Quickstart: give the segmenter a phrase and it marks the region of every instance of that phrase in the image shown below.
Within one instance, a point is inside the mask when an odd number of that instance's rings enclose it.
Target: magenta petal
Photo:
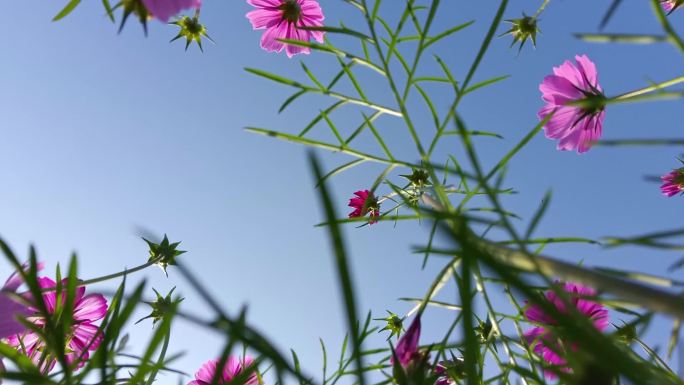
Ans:
[[[0,339],[19,333],[25,330],[24,326],[15,319],[19,315],[28,315],[28,308],[10,298],[4,294],[0,292]]]
[[[269,28],[279,23],[280,11],[276,10],[264,9],[258,9],[247,13],[246,16],[249,20],[254,30]]]
[[[402,366],[405,367],[409,365],[412,358],[418,350],[418,345],[421,332],[421,323],[420,316],[417,316],[413,321],[405,333],[400,339],[395,349],[394,354],[391,358],[391,362],[394,363],[394,357],[396,356]]]
[[[95,321],[103,318],[107,311],[107,301],[102,295],[96,294],[90,294],[77,303],[74,312],[74,320],[81,321],[86,320],[91,321]]]
[[[142,0],[145,7],[154,17],[163,22],[167,22],[172,17],[176,15],[185,9],[199,9],[201,6],[201,0]]]
[[[2,290],[15,291],[23,284],[23,280],[20,274],[15,271],[10,276],[5,283]],[[27,272],[29,268],[29,264],[30,263],[26,262],[21,265],[23,272]],[[37,262],[37,270],[39,271],[44,268],[44,262]]]

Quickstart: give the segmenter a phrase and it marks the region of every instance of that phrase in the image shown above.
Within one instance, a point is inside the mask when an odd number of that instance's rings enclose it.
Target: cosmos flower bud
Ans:
[[[421,169],[414,168],[411,175],[399,175],[405,178],[410,182],[411,186],[418,189],[423,188],[430,185],[429,176],[427,172]]]
[[[434,371],[438,376],[435,385],[451,385],[466,378],[466,371],[464,359],[455,357],[452,354],[452,359],[450,360],[441,361],[435,366]]]
[[[408,367],[417,357],[418,347],[421,331],[421,323],[420,316],[417,316],[413,321],[404,335],[399,340],[390,361],[393,365],[396,360],[404,368]]]
[[[392,338],[395,335],[399,335],[403,330],[403,318],[390,311],[386,311],[389,315],[385,318],[374,319],[380,321],[386,321],[386,326],[379,331],[380,332],[386,331],[390,331],[390,336],[389,334],[388,340]]]
[[[616,332],[615,331],[615,336],[621,341],[627,344],[629,344],[635,340],[638,337],[636,327],[634,324],[626,324],[623,326],[618,328]]]
[[[488,317],[486,321],[480,321],[479,325],[475,328],[475,332],[479,339],[482,344],[486,343],[490,341],[496,337],[496,332],[490,319]]]
[[[148,244],[150,256],[148,262],[153,262],[162,268],[165,274],[168,276],[167,270],[168,266],[176,265],[175,257],[176,257],[186,252],[181,250],[176,250],[180,242],[170,243],[167,236],[165,234],[162,242],[158,244],[143,238],[144,241]]]
[[[201,51],[203,51],[202,42],[203,37],[212,42],[214,41],[208,36],[206,27],[200,23],[198,15],[193,17],[185,16],[171,23],[172,24],[178,26],[180,29],[178,35],[171,40],[172,42],[184,37],[186,40],[186,44],[185,49],[187,50],[190,44],[194,41],[196,42]]]
[[[136,324],[146,319],[153,319],[153,327],[158,322],[165,318],[167,315],[174,314],[178,304],[184,300],[184,298],[173,298],[172,295],[176,288],[174,287],[164,298],[157,290],[153,289],[157,297],[154,302],[149,303],[149,305],[152,309],[151,313],[137,321]]]
[[[524,14],[522,18],[505,20],[511,24],[511,28],[503,34],[508,34],[512,36],[513,40],[511,44],[511,47],[518,42],[520,42],[519,50],[521,50],[528,39],[532,41],[533,46],[536,47],[536,36],[539,31],[536,17],[531,17]]]

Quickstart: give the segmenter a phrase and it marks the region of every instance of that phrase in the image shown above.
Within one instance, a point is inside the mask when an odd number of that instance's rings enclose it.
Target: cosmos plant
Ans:
[[[347,327],[333,343],[342,350],[333,356],[330,341],[319,340],[323,365],[320,375],[293,350],[287,353],[252,325],[246,310],[232,313],[223,308],[226,297],[212,295],[211,285],[193,272],[202,256],[187,257],[178,240],[147,236],[140,241],[140,265],[95,278],[80,277],[79,265],[96,259],[74,257],[67,263],[49,260],[49,275],[32,247],[25,262],[1,239],[0,249],[12,271],[0,292],[0,379],[53,385],[178,383],[192,385],[335,385],[349,382],[360,385],[585,384],[684,385],[668,364],[684,319],[684,299],[673,287],[681,286],[680,280],[625,270],[623,261],[596,261],[575,253],[583,247],[649,250],[649,258],[679,258],[684,245],[684,231],[675,229],[593,239],[552,235],[542,220],[551,208],[550,192],[536,210],[518,214],[508,207],[511,193],[528,200],[530,195],[517,190],[509,173],[520,154],[564,158],[568,166],[557,173],[572,174],[580,161],[609,172],[629,173],[652,194],[644,197],[677,210],[684,187],[684,168],[645,170],[613,164],[598,156],[606,146],[636,145],[661,146],[681,145],[681,139],[620,139],[622,130],[609,120],[623,112],[615,104],[682,100],[684,76],[664,79],[657,73],[649,74],[650,83],[640,84],[641,72],[620,80],[599,50],[570,51],[550,65],[529,66],[538,80],[527,86],[542,96],[527,103],[528,127],[502,133],[482,130],[473,110],[474,94],[503,91],[513,67],[503,60],[558,44],[552,37],[566,29],[544,23],[544,14],[556,2],[540,0],[537,9],[522,9],[506,0],[496,1],[487,20],[472,21],[445,11],[444,0],[347,0],[338,4],[312,0],[241,0],[230,3],[244,23],[229,28],[253,30],[253,48],[275,64],[268,67],[301,66],[304,72],[299,79],[249,67],[247,73],[294,89],[278,110],[283,113],[296,102],[312,114],[299,132],[250,126],[246,131],[318,149],[308,155],[323,218],[319,225],[329,236],[331,254]],[[400,302],[387,303],[389,317],[377,318],[362,308],[355,272],[376,255],[360,256],[352,262],[348,247],[360,234],[371,239],[378,255],[400,261],[375,234],[395,231],[397,243],[411,248],[406,253],[418,257],[415,279],[401,280]],[[209,38],[203,17],[210,10],[199,0],[103,0],[106,15],[122,28],[136,18],[150,35],[158,28],[178,28],[174,40],[185,38],[185,48]],[[576,33],[582,43],[657,43],[684,55],[684,42],[677,32],[681,1],[650,0],[653,17],[638,21],[661,31],[658,35],[601,32],[625,2],[616,1],[604,15],[595,6],[579,5],[589,17],[603,18],[595,33]],[[206,349],[191,352],[192,367],[178,367],[185,336],[175,335],[173,325],[181,322],[212,333]],[[664,350],[651,349],[650,332],[672,321],[673,327]],[[142,273],[170,281],[175,287],[166,293],[150,287]],[[475,51],[459,52],[457,63],[446,54],[467,45],[458,39],[477,39]],[[209,311],[192,312],[182,294],[191,292]],[[70,0],[54,19],[66,18],[81,2]],[[384,275],[371,278],[379,286],[396,277],[392,264]],[[344,5],[355,11],[345,20],[330,11]],[[501,114],[500,105],[486,104],[487,114]],[[485,75],[481,67],[486,61],[499,74]],[[608,186],[612,194],[635,186]],[[490,50],[509,49],[498,54],[496,63]],[[321,161],[322,150],[336,154]],[[228,42],[211,49],[233,49]],[[646,132],[661,135],[655,124]],[[587,209],[583,213],[590,222],[594,213]],[[672,271],[684,264],[674,259]],[[228,271],[253,276],[259,272]],[[420,284],[425,290],[408,294]],[[592,202],[579,202],[578,211]],[[306,315],[278,314],[280,318]],[[536,140],[536,152],[527,147]]]

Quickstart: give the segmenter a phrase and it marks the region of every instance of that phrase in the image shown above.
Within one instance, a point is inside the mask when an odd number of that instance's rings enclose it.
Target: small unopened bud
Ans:
[[[148,262],[152,262],[161,267],[165,274],[168,276],[167,270],[168,266],[176,265],[176,257],[186,252],[181,250],[176,250],[180,242],[170,243],[167,236],[165,234],[162,242],[158,244],[143,238],[144,241],[148,244],[150,256]]]
[[[409,181],[412,187],[420,189],[426,186],[430,185],[429,178],[429,174],[425,171],[421,169],[414,168],[411,175],[399,175],[405,178]]]
[[[522,18],[510,19],[505,21],[511,24],[511,28],[501,36],[509,34],[514,38],[511,47],[518,42],[520,42],[519,50],[521,50],[528,39],[532,41],[533,46],[536,48],[536,34],[541,31],[538,27],[536,17],[531,17],[524,14]]]
[[[186,45],[185,50],[187,50],[190,44],[195,41],[202,52],[203,52],[202,39],[203,37],[213,42],[207,33],[207,30],[205,26],[199,22],[199,15],[195,15],[194,17],[184,16],[176,21],[169,23],[180,27],[179,34],[170,41],[172,42],[184,37],[186,40]]]
[[[141,0],[122,0],[120,4],[123,10],[123,16],[119,28],[119,32],[121,32],[126,22],[131,15],[136,16],[139,21],[142,25],[146,35],[147,33],[147,22],[152,16],[147,9]]]
[[[434,385],[451,385],[466,378],[466,371],[464,359],[459,357],[454,357],[452,353],[452,359],[439,362],[435,367],[434,372],[439,376]]]
[[[391,332],[387,339],[391,339],[394,335],[398,336],[403,330],[403,318],[401,318],[397,315],[391,311],[387,310],[388,316],[384,318],[379,318],[374,320],[381,321],[385,321],[386,323],[385,327],[383,327],[379,332],[387,331]]]
[[[615,336],[621,341],[627,344],[632,343],[637,337],[637,332],[635,324],[626,324],[621,327],[615,332]]]
[[[153,326],[167,316],[175,313],[178,304],[185,299],[180,297],[173,298],[172,295],[175,289],[175,286],[164,298],[157,290],[153,289],[157,297],[154,302],[149,303],[149,305],[152,309],[151,313],[137,321],[136,324],[141,322],[146,319],[153,319]]]
[[[475,333],[478,337],[481,343],[486,343],[490,341],[496,337],[496,332],[490,319],[488,317],[486,321],[480,321],[479,325],[475,329]]]

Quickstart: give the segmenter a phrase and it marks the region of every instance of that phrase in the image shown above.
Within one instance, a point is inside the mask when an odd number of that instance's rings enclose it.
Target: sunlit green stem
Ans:
[[[382,62],[385,73],[391,90],[400,109],[401,115],[405,121],[410,134],[422,159],[427,159],[426,154],[414,125],[408,114],[408,111],[399,92],[397,85],[390,71],[389,64],[385,57],[379,44],[375,44],[378,55]],[[375,22],[371,17],[367,10],[368,9],[366,0],[362,0],[362,5],[366,10],[364,13],[371,35],[374,41],[380,41],[375,26]]]
[[[126,269],[119,272],[86,280],[79,282],[79,286],[84,286],[102,282],[118,278],[129,275],[136,272],[143,270],[156,264],[160,261],[162,257],[160,257],[151,260],[146,263],[130,269]]]
[[[611,98],[611,100],[620,100],[622,101],[640,96],[648,93],[666,88],[684,82],[684,76],[681,76],[670,80],[633,91]]]
[[[545,0],[532,17],[535,18],[536,18],[543,12],[546,7],[550,2],[550,0]]]

